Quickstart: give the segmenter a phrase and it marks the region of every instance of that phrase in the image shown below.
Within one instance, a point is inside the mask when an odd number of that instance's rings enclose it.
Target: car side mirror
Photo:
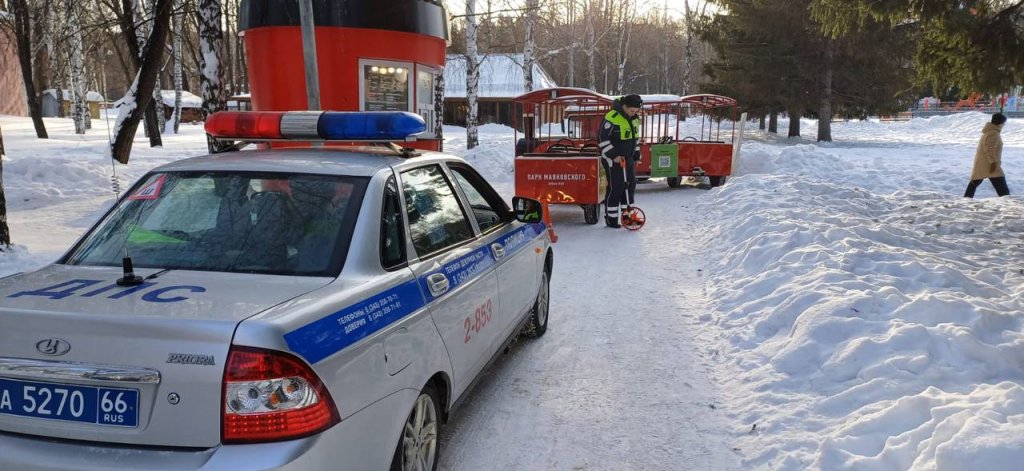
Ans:
[[[521,222],[528,223],[542,223],[544,214],[543,213],[544,209],[541,202],[534,199],[520,197],[516,196],[512,201],[516,219]]]

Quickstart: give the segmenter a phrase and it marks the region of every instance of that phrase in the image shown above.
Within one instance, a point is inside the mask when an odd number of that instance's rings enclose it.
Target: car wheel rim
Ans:
[[[436,459],[438,426],[436,409],[430,396],[422,393],[417,400],[414,409],[407,422],[403,434],[403,471],[431,471]]]
[[[548,314],[549,283],[546,272],[543,276],[540,296],[538,300],[537,313],[537,321],[540,326],[546,325]]]

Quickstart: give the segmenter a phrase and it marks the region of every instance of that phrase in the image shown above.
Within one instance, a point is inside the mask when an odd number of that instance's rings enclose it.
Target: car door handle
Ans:
[[[505,254],[505,250],[503,246],[499,243],[494,243],[490,246],[492,253],[493,257],[497,260],[499,260],[503,258]]]
[[[429,290],[432,296],[435,297],[441,296],[449,290],[450,284],[448,278],[443,274],[439,273],[435,273],[427,277]]]

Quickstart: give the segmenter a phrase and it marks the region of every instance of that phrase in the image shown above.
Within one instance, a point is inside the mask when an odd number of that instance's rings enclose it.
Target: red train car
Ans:
[[[333,111],[406,111],[419,114],[424,118],[427,130],[418,140],[404,145],[430,150],[441,150],[441,140],[433,132],[441,117],[435,111],[439,96],[435,95],[435,85],[443,73],[446,49],[449,39],[448,14],[441,0],[313,0],[321,109]],[[291,0],[250,0],[242,3],[239,18],[239,30],[244,37],[253,111],[287,111],[307,109],[303,50],[298,2]]]

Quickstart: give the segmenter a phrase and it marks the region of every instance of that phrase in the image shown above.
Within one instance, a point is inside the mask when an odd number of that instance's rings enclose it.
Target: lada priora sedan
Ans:
[[[0,279],[0,470],[333,470],[436,469],[440,428],[483,370],[519,333],[545,334],[553,253],[540,202],[516,197],[512,209],[470,165],[458,157],[378,147],[326,147],[225,152],[176,162],[149,172],[57,262],[38,271]],[[323,113],[311,122],[309,114],[234,114],[211,117],[206,129],[225,139],[234,125],[244,137],[287,139],[290,131],[343,140],[354,118],[366,128],[384,126],[392,132],[419,118],[407,113]]]

